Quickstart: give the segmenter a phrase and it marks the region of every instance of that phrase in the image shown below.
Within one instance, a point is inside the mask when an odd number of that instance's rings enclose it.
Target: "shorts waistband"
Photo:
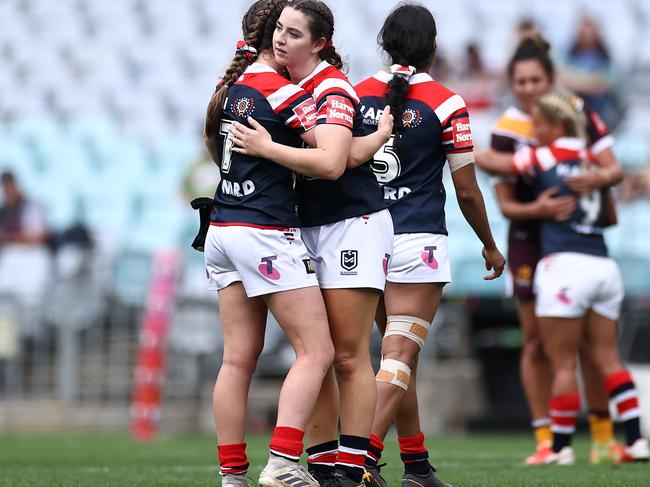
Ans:
[[[209,225],[219,227],[233,227],[231,226],[246,227],[253,228],[263,230],[272,230],[286,232],[299,230],[297,227],[288,227],[276,226],[260,225],[248,223],[238,222],[230,222],[226,223],[216,222],[211,222]]]

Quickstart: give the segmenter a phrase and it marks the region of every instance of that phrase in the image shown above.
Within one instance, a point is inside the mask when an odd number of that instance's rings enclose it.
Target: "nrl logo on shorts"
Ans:
[[[358,263],[358,250],[342,250],[341,253],[341,267],[347,271],[351,271],[357,267]]]

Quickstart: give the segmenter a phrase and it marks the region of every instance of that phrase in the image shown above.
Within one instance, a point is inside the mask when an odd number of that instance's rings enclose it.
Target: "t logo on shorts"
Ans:
[[[279,280],[281,276],[277,269],[273,268],[273,261],[277,260],[278,256],[270,256],[261,258],[261,263],[258,267],[258,269],[262,275],[269,279],[274,280]]]
[[[437,250],[437,246],[424,246],[424,252],[421,253],[421,257],[425,264],[431,268],[435,270],[439,267],[438,263],[434,256],[434,251]]]
[[[562,303],[566,305],[567,305],[571,304],[572,300],[571,299],[568,295],[569,288],[568,287],[564,287],[560,289],[556,295],[556,298]]]
[[[342,250],[341,253],[341,262],[340,260],[341,267],[347,271],[351,271],[357,267],[358,263],[358,250]]]
[[[389,274],[388,273],[389,264],[391,255],[387,253],[385,253],[385,256],[382,262],[383,270],[385,275]]]

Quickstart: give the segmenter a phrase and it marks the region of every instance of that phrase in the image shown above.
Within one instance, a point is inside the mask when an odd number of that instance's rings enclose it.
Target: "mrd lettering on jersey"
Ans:
[[[304,101],[298,105],[293,109],[294,113],[299,120],[302,126],[306,130],[312,128],[315,124],[317,117],[317,108],[315,103],[310,99]]]
[[[411,193],[411,189],[407,187],[393,188],[392,187],[384,186],[384,200],[391,200],[396,201]]]
[[[255,186],[253,182],[249,180],[244,181],[241,184],[237,182],[233,182],[223,179],[222,182],[221,187],[223,194],[232,196],[240,198],[252,194],[255,190]]]
[[[325,114],[325,123],[341,124],[352,128],[354,119],[355,109],[350,100],[342,96],[333,95],[327,97],[325,104],[321,108],[320,112]]]
[[[464,117],[452,121],[452,128],[454,148],[458,149],[472,147],[473,143],[469,119],[470,118]]]

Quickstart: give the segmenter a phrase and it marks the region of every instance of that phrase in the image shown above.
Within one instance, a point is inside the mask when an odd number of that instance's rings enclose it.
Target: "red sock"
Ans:
[[[217,445],[220,467],[220,475],[237,474],[242,474],[246,473],[249,466],[246,454],[246,443],[239,443],[241,444],[221,445]]]
[[[304,432],[295,428],[282,426],[275,426],[273,437],[270,442],[270,452],[275,455],[285,458],[292,461],[298,462],[303,451],[303,442]]]
[[[641,437],[640,428],[640,414],[638,394],[632,377],[628,370],[621,370],[605,378],[605,386],[610,396],[610,398],[616,407],[618,414],[618,419],[624,424],[626,435],[626,442],[629,446]]]
[[[558,452],[565,446],[570,445],[572,437],[574,433],[578,415],[580,408],[580,397],[578,392],[552,397],[551,400],[551,409],[550,413],[552,422],[551,429],[553,433],[553,451]]]
[[[307,448],[306,451],[308,456],[307,460],[308,466],[310,471],[317,470],[324,472],[334,472],[334,468],[337,460],[338,448],[338,440],[332,440]]]
[[[400,456],[405,467],[405,472],[420,475],[425,475],[429,473],[430,467],[428,460],[429,455],[424,443],[425,438],[423,432],[418,435],[413,437],[399,437],[398,440],[400,448]]]
[[[369,445],[366,457],[366,465],[372,467],[377,465],[381,457],[384,447],[382,440],[377,436],[371,433],[369,440]]]
[[[357,436],[341,434],[337,459],[335,468],[344,472],[347,477],[358,484],[362,482],[364,472],[364,468],[370,439]]]

